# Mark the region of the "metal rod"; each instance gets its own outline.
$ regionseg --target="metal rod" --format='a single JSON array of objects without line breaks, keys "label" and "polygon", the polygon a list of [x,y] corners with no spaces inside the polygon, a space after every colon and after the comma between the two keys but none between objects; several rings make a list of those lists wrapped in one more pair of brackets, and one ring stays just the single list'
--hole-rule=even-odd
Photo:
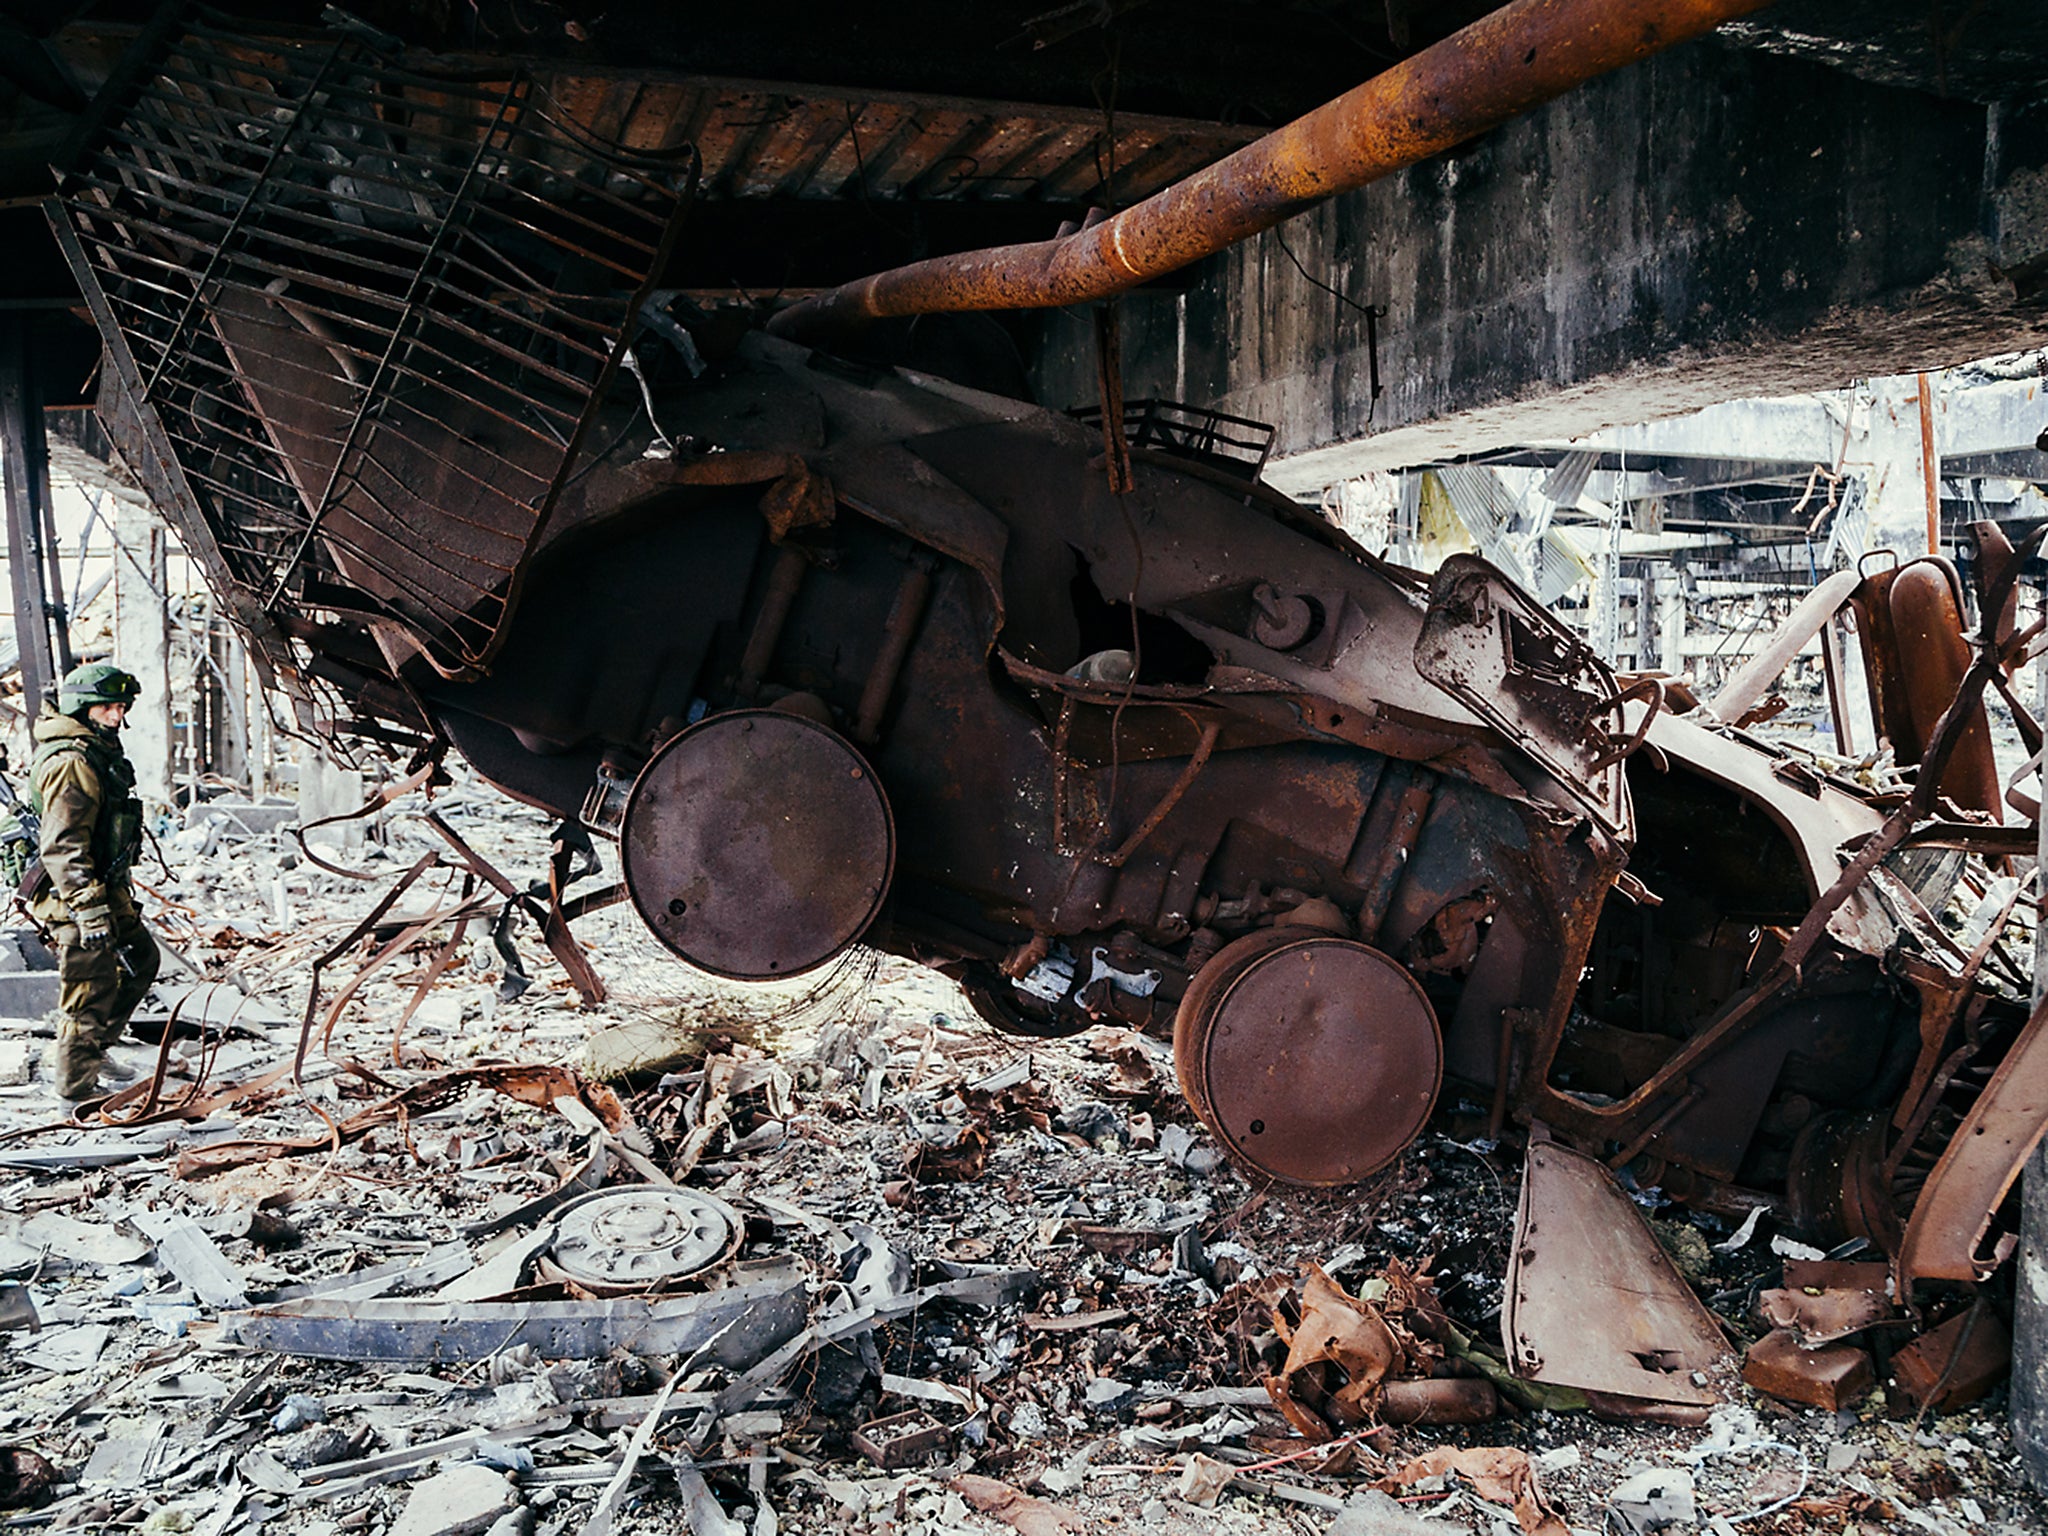
[{"label": "metal rod", "polygon": [[1939,493],[1931,394],[1927,373],[1921,372],[1916,375],[1916,388],[1926,511],[1927,554],[1939,555],[1941,551]]},{"label": "metal rod", "polygon": [[1298,120],[1120,213],[1064,238],[938,257],[883,272],[799,302],[770,320],[771,333],[810,340],[878,318],[930,313],[1060,306],[1106,298],[1202,259],[1328,199],[1431,157],[1602,74],[1706,33],[1724,21],[1761,9],[1770,0],[1517,0]]},{"label": "metal rod", "polygon": [[[436,229],[429,251],[423,259],[370,385],[365,389],[320,497],[309,508],[309,523],[305,533],[265,601],[265,607],[275,606],[291,573],[309,549],[324,516],[344,478],[351,452],[370,414],[383,403],[381,391],[403,344],[415,339],[416,325],[410,324],[433,265],[456,220],[453,211]],[[493,122],[483,135],[454,198],[452,209],[466,211],[468,192],[485,160],[495,155],[501,161],[506,150],[493,148],[518,95],[516,88],[503,95]]]},{"label": "metal rod", "polygon": [[[301,112],[281,128],[261,171],[237,207],[231,222],[205,268],[196,280],[173,329],[174,336],[183,336],[195,310],[202,300],[216,268],[231,246],[250,213],[270,184],[270,178],[292,136],[307,115]],[[319,93],[341,56],[344,46],[337,42],[328,52],[306,93],[309,104]],[[141,384],[138,404],[150,403],[156,381],[169,359],[179,349],[174,345],[168,347],[149,378]]]}]

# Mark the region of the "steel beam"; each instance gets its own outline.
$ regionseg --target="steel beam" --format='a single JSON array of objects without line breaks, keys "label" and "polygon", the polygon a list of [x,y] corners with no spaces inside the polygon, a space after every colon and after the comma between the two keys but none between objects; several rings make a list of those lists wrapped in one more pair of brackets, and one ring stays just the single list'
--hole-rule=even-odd
[{"label": "steel beam", "polygon": [[23,687],[23,709],[31,718],[43,700],[53,696],[57,680],[70,665],[70,648],[60,608],[53,609],[45,583],[45,561],[54,561],[47,452],[30,323],[21,313],[0,313],[0,474],[4,474],[9,573]]}]

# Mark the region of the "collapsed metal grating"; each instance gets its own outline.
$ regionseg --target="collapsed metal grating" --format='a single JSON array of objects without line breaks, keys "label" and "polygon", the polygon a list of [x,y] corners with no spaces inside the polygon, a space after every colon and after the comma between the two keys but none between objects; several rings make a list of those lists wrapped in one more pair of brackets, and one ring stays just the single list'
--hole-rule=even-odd
[{"label": "collapsed metal grating", "polygon": [[695,163],[691,153],[649,160],[593,138],[522,72],[490,80],[421,73],[351,37],[291,44],[254,40],[193,20],[145,37],[99,103],[97,122],[60,182],[51,217],[95,314],[150,462],[135,465],[217,585],[231,582],[243,621],[309,607],[357,621],[400,625],[444,676],[472,675],[493,654],[526,561],[568,476],[638,305],[667,255]]},{"label": "collapsed metal grating", "polygon": [[[1133,448],[1148,449],[1215,469],[1238,478],[1257,480],[1269,456],[1278,430],[1269,424],[1179,402],[1154,399],[1126,400],[1123,415],[1126,439]],[[1088,425],[1100,425],[1101,406],[1082,406],[1068,411],[1069,416]]]}]

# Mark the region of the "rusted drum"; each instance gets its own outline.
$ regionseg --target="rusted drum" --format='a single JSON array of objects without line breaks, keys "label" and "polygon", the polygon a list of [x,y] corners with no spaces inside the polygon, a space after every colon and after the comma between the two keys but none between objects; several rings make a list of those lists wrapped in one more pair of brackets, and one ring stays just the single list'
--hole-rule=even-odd
[{"label": "rusted drum", "polygon": [[746,710],[710,716],[666,743],[642,769],[628,799],[620,832],[624,881],[642,919],[665,946],[696,967],[730,979],[763,980],[797,975],[824,963],[861,937],[882,906],[894,868],[895,838],[891,806],[862,755],[831,729],[803,717],[774,710]]},{"label": "rusted drum", "polygon": [[1442,1042],[1434,1010],[1414,978],[1390,957],[1358,941],[1278,927],[1241,939],[1219,951],[1192,984],[1175,1020],[1175,1057],[1183,1093],[1234,1160],[1268,1177],[1303,1186],[1334,1186],[1354,1182],[1386,1165],[1421,1132],[1435,1103],[1442,1074]]}]

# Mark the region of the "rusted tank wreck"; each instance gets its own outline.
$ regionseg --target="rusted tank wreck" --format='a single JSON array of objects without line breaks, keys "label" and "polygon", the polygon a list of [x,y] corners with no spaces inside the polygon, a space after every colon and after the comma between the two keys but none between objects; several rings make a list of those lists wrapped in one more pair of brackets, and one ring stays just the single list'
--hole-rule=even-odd
[{"label": "rusted tank wreck", "polygon": [[[685,961],[726,978],[789,978],[867,943],[945,970],[997,1029],[1053,1037],[1108,1019],[1171,1034],[1187,1098],[1241,1165],[1292,1184],[1347,1185],[1389,1164],[1441,1109],[1469,1101],[1494,1131],[1553,1139],[1551,1209],[1597,1223],[1610,1171],[1733,1219],[1768,1200],[1816,1244],[1861,1237],[1894,1259],[1902,1296],[1916,1279],[1975,1280],[2010,1251],[2008,1190],[2042,1127],[2048,1040],[2027,1006],[2029,903],[2004,867],[2033,833],[2005,826],[1981,708],[2033,638],[2009,633],[2019,555],[1986,537],[1970,639],[1960,584],[1940,561],[1826,583],[1787,636],[1794,647],[1854,609],[1878,723],[1916,782],[1879,794],[1735,728],[1770,669],[1706,706],[1666,679],[1621,677],[1483,560],[1457,557],[1430,577],[1387,565],[1257,480],[1266,435],[1248,422],[1147,402],[1109,429],[936,378],[839,360],[652,289],[688,193],[688,167],[597,144],[526,84],[423,78],[358,39],[264,52],[198,27],[149,40],[51,210],[109,347],[101,414],[308,724],[426,758],[450,745],[504,792],[618,844],[626,888],[649,928]],[[1684,1401],[1685,1349],[1628,1349],[1600,1386]]]}]

